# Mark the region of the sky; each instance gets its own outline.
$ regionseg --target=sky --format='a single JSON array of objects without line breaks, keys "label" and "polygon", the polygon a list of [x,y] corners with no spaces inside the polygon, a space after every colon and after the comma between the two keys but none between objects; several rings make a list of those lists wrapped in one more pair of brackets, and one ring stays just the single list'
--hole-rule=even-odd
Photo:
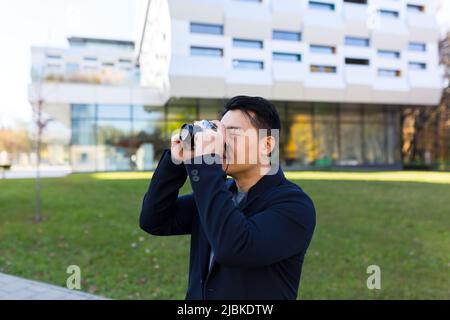
[{"label": "sky", "polygon": [[65,39],[69,36],[79,36],[134,40],[135,30],[137,0],[0,0],[0,126],[11,126],[18,120],[30,121],[31,117],[31,107],[27,99],[27,86],[30,82],[30,73],[31,65],[30,50],[31,46],[48,46],[65,47],[69,45]]},{"label": "sky", "polygon": [[[18,120],[30,121],[31,117],[31,108],[27,100],[27,86],[30,81],[30,47],[35,45],[40,46],[53,46],[62,47],[67,46],[66,37],[73,36],[102,37],[129,40],[134,40],[135,35],[136,9],[138,0],[0,0],[0,126],[11,126]],[[442,10],[438,13],[438,18],[443,30],[450,30],[450,0],[442,0],[443,4]]]}]

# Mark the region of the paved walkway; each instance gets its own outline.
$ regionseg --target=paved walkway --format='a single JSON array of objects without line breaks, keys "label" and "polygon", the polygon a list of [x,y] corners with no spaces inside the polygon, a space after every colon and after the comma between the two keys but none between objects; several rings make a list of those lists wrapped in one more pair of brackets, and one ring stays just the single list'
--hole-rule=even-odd
[{"label": "paved walkway", "polygon": [[[32,167],[24,167],[14,166],[8,171],[3,171],[0,167],[0,179],[31,179],[36,177],[36,168]],[[47,166],[43,165],[40,170],[41,174],[40,174],[42,178],[57,178],[66,176],[72,172],[71,168],[67,166]]]},{"label": "paved walkway", "polygon": [[79,291],[75,290],[70,290],[65,288],[47,284],[1,273],[0,274],[0,300],[91,300],[106,299],[103,297],[97,296]]}]

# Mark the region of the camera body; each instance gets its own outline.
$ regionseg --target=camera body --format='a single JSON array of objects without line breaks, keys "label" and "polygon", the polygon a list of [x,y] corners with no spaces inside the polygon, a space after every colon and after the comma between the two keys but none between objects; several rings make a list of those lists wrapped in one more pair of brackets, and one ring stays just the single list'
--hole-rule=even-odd
[{"label": "camera body", "polygon": [[183,124],[180,130],[179,137],[182,142],[190,146],[192,150],[195,148],[195,135],[198,133],[203,131],[207,129],[211,129],[215,131],[217,131],[217,125],[214,123],[210,121],[206,120],[203,120],[196,122],[193,124]]}]

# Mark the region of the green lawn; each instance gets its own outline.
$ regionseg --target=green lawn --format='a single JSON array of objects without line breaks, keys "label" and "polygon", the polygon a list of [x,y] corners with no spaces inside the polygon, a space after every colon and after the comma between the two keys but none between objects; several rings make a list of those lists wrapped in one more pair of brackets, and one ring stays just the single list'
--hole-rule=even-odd
[{"label": "green lawn", "polygon": [[[450,298],[450,173],[392,172],[373,173],[337,172],[288,173],[314,200],[317,212],[317,228],[304,264],[299,299],[389,299]],[[112,298],[137,299],[180,299],[184,297],[187,281],[189,236],[155,237],[146,234],[139,229],[138,220],[142,196],[148,185],[149,174],[76,174],[63,179],[43,179],[43,210],[47,220],[39,224],[32,224],[34,205],[34,180],[0,180],[0,271],[65,286],[67,276],[66,267],[73,264],[80,266],[82,273],[82,289]],[[366,286],[366,267],[373,264],[379,265],[382,273],[382,290],[368,290]],[[187,183],[182,192],[188,192],[190,188]]]}]

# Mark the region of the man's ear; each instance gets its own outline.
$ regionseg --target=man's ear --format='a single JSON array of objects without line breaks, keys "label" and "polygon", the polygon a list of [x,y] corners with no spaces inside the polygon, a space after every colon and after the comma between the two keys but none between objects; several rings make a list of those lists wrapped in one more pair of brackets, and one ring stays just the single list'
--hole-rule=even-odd
[{"label": "man's ear", "polygon": [[261,152],[262,152],[264,156],[269,156],[269,158],[271,154],[274,150],[276,146],[276,139],[272,136],[268,136],[264,137],[264,140],[262,144]]},{"label": "man's ear", "polygon": [[267,143],[266,141],[267,148],[268,146],[269,154],[268,153],[269,157],[271,153],[275,150],[277,142],[275,138],[276,137],[270,136],[269,135],[266,139]]}]

